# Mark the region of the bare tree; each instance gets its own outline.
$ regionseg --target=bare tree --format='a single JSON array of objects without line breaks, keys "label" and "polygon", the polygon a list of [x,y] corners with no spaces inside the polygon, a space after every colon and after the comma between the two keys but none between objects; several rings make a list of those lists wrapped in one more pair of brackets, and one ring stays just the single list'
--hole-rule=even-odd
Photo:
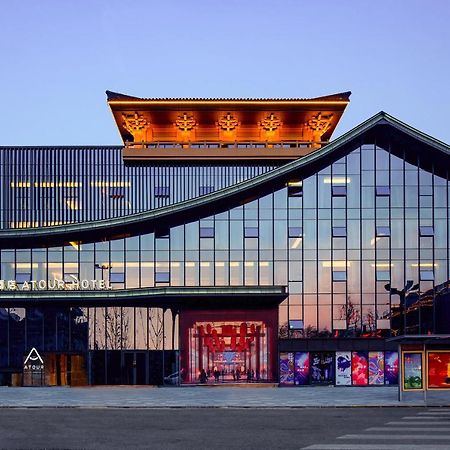
[{"label": "bare tree", "polygon": [[162,345],[164,337],[163,334],[163,324],[164,316],[162,308],[149,308],[148,319],[149,331],[150,349],[156,349],[154,350],[162,349]]}]

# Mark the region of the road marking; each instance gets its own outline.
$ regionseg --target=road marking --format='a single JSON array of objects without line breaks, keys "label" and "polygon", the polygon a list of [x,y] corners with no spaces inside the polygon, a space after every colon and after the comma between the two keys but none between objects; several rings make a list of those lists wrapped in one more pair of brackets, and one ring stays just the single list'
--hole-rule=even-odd
[{"label": "road marking", "polygon": [[[400,430],[401,431],[443,431],[450,432],[450,427],[414,427],[406,426],[404,427],[372,427],[365,430],[368,431],[396,431]],[[409,424],[404,424],[407,425]]]},{"label": "road marking", "polygon": [[316,444],[303,448],[303,450],[450,450],[450,445],[441,445],[437,444],[431,445],[423,445],[401,444],[333,444]]},{"label": "road marking", "polygon": [[442,419],[446,419],[450,421],[450,417],[446,418],[448,417],[430,416],[406,416],[401,418],[403,419],[401,420],[431,420]]},{"label": "road marking", "polygon": [[408,440],[415,439],[438,440],[446,440],[450,442],[450,435],[416,435],[412,436],[411,434],[399,435],[388,435],[390,436],[375,434],[349,434],[337,437],[337,439],[361,439],[361,440],[365,439],[388,440]]},{"label": "road marking", "polygon": [[450,416],[450,411],[429,411],[425,412],[419,412],[418,415],[426,416],[427,415],[437,415]]},{"label": "road marking", "polygon": [[[387,422],[386,426],[387,425],[400,425],[409,426],[413,424],[410,422],[394,421],[390,421],[392,422]],[[449,421],[435,421],[431,423],[429,422],[426,423],[429,425],[433,425],[431,426],[438,425],[449,425],[450,423]]]}]

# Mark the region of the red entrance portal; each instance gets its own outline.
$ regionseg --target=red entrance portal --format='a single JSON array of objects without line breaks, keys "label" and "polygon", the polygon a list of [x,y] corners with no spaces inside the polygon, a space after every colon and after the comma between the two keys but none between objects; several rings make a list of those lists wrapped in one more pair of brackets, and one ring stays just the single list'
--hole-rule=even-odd
[{"label": "red entrance portal", "polygon": [[276,350],[277,310],[273,309],[256,310],[255,310],[184,311],[180,314],[181,358],[182,382],[187,383],[256,382],[263,381],[271,381],[276,378],[273,372]]}]

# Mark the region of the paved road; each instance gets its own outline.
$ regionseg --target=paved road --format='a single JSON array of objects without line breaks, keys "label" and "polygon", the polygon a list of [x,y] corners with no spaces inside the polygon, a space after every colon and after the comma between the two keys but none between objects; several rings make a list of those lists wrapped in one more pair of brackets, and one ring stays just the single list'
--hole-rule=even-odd
[{"label": "paved road", "polygon": [[0,448],[5,449],[147,449],[197,449],[229,450],[276,449],[341,450],[345,449],[378,450],[384,449],[399,450],[450,450],[450,408],[345,408],[261,409],[204,408],[190,409],[93,409],[72,408],[32,409],[0,409]]}]

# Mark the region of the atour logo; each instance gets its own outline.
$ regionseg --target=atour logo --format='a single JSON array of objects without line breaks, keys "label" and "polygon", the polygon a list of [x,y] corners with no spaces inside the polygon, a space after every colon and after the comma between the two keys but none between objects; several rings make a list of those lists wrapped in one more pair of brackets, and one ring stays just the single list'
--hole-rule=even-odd
[{"label": "atour logo", "polygon": [[24,370],[36,371],[40,371],[44,370],[44,362],[42,358],[36,349],[36,348],[33,347],[26,358],[24,362]]}]

